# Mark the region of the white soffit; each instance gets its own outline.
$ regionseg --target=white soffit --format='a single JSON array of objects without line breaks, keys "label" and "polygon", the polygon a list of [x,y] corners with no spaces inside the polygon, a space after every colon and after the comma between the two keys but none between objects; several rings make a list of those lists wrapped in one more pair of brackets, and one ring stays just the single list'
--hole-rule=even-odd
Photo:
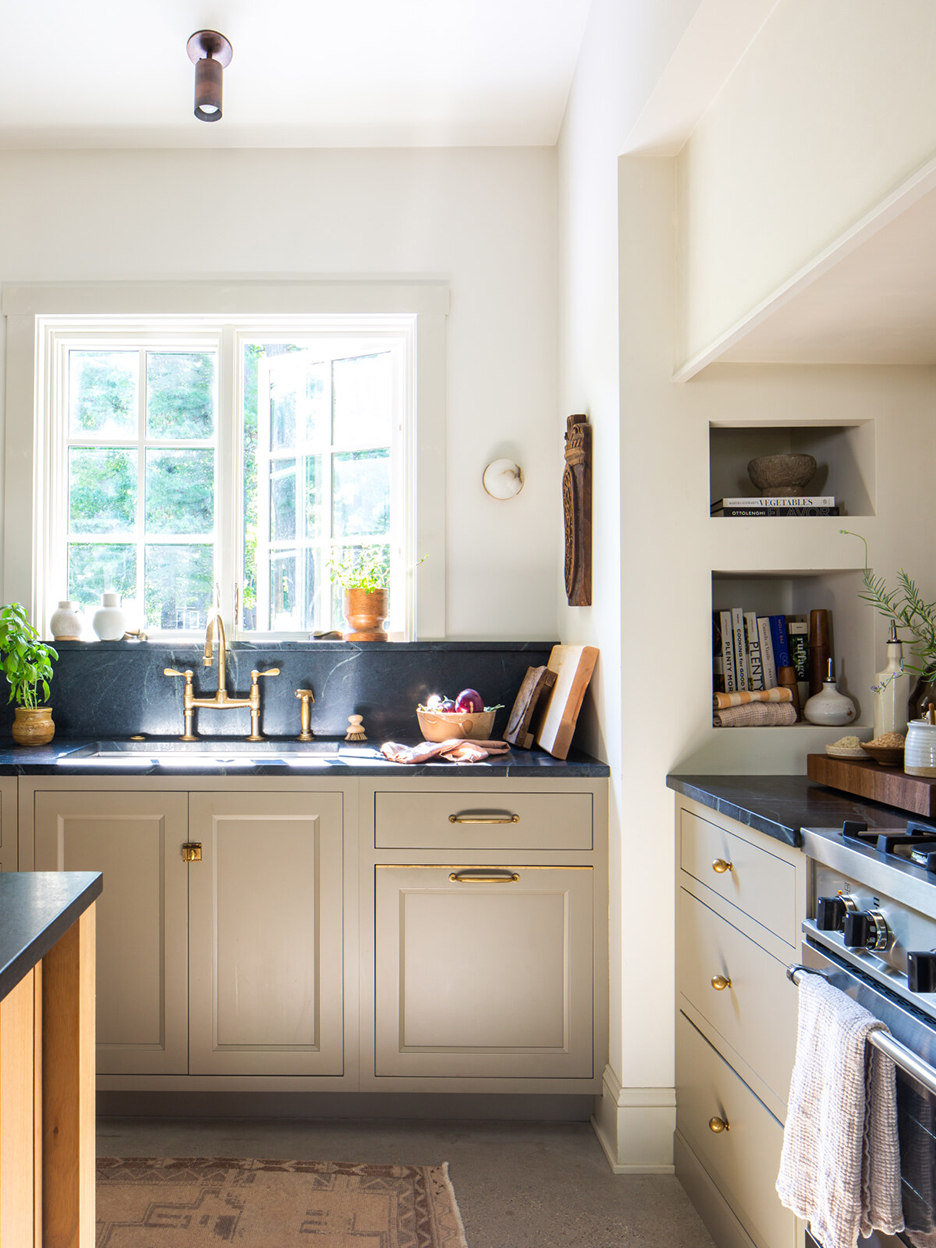
[{"label": "white soffit", "polygon": [[701,0],[683,36],[624,144],[622,154],[676,156],[704,113],[723,87],[780,0]]},{"label": "white soffit", "polygon": [[[325,4],[323,0],[217,0],[207,7],[182,0],[145,4],[135,0],[46,0],[42,3],[0,0],[0,148],[293,147],[552,145],[556,142],[591,0],[347,0]],[[224,76],[224,116],[218,123],[204,124],[193,117],[194,70],[186,54],[187,37],[202,27],[220,30],[233,44],[233,61]]]}]

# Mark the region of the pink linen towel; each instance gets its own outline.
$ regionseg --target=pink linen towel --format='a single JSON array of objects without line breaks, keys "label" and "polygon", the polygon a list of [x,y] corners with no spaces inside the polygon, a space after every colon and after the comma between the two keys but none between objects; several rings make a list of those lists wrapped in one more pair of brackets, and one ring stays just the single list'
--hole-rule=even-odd
[{"label": "pink linen towel", "polygon": [[903,1229],[894,1061],[868,1044],[869,1033],[887,1028],[863,1007],[816,974],[803,974],[799,983],[799,1012],[797,1045],[777,1188],[782,1203],[809,1222],[812,1234],[826,1248],[855,1248],[859,1231],[867,1238],[875,1228],[892,1235]]},{"label": "pink linen towel", "polygon": [[381,747],[381,753],[392,762],[411,764],[423,763],[439,758],[456,763],[472,763],[482,761],[492,755],[503,755],[510,751],[510,745],[503,740],[485,741],[453,738],[440,743],[436,742],[424,742],[414,747],[409,747],[392,742],[384,743]]}]

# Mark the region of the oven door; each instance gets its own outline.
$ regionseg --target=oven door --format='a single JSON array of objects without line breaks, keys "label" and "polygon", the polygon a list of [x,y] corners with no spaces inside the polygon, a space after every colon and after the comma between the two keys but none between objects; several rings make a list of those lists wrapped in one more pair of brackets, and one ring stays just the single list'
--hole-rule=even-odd
[{"label": "oven door", "polygon": [[[859,1241],[860,1245],[876,1245],[880,1248],[901,1248],[904,1244],[917,1248],[936,1248],[936,1095],[908,1071],[897,1063],[897,1100],[903,1206],[906,1229],[898,1238],[876,1232],[868,1239]],[[936,1067],[936,1023],[871,980],[835,953],[822,947],[807,937],[802,946],[803,967],[823,973],[831,984],[857,1001],[887,1026],[894,1038],[930,1067]],[[821,1248],[807,1232],[806,1248]]]}]

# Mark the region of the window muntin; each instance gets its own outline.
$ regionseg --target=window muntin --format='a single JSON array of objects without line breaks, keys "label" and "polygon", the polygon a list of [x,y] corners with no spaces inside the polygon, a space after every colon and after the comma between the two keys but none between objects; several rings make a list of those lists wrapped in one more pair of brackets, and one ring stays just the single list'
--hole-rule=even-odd
[{"label": "window muntin", "polygon": [[333,558],[346,559],[353,548],[376,545],[385,552],[391,579],[399,581],[402,542],[394,512],[401,510],[393,468],[402,458],[401,392],[404,360],[401,343],[332,339],[309,344],[295,341],[246,342],[244,348],[245,395],[256,394],[256,435],[253,439],[253,414],[245,404],[244,434],[256,451],[244,455],[244,627],[262,632],[309,632],[341,627],[341,603],[331,584],[329,565]]},{"label": "window muntin", "polygon": [[[90,609],[106,588],[138,602],[151,636],[200,631],[216,588],[232,629],[232,604],[239,599],[241,632],[306,638],[313,629],[342,628],[341,595],[330,582],[328,562],[366,544],[382,546],[391,568],[391,636],[412,636],[414,505],[414,426],[415,317],[408,315],[361,318],[327,318],[328,331],[309,330],[309,317],[277,318],[276,334],[260,328],[263,320],[190,324],[182,334],[159,333],[157,316],[123,334],[113,321],[98,335],[60,324],[51,330],[52,354],[58,361],[49,389],[53,409],[50,442],[50,523],[42,598],[54,603],[64,591]],[[205,402],[205,358],[211,360],[210,401]],[[260,407],[267,430],[258,442]]]},{"label": "window muntin", "polygon": [[71,345],[64,348],[62,388],[67,396],[67,429],[63,448],[67,499],[63,538],[68,597],[89,609],[105,590],[116,590],[141,613],[147,629],[172,632],[205,626],[215,583],[217,456],[218,349],[192,350],[125,340],[119,346]]}]

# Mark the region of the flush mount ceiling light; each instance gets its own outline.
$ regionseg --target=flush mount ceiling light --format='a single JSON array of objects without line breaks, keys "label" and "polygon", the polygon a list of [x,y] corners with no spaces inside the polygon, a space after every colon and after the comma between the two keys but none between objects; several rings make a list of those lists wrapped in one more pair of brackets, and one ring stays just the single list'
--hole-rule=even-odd
[{"label": "flush mount ceiling light", "polygon": [[195,116],[206,123],[219,120],[222,115],[222,85],[223,69],[229,65],[233,54],[232,45],[224,36],[213,30],[202,30],[192,34],[187,43],[188,58],[195,64]]}]

